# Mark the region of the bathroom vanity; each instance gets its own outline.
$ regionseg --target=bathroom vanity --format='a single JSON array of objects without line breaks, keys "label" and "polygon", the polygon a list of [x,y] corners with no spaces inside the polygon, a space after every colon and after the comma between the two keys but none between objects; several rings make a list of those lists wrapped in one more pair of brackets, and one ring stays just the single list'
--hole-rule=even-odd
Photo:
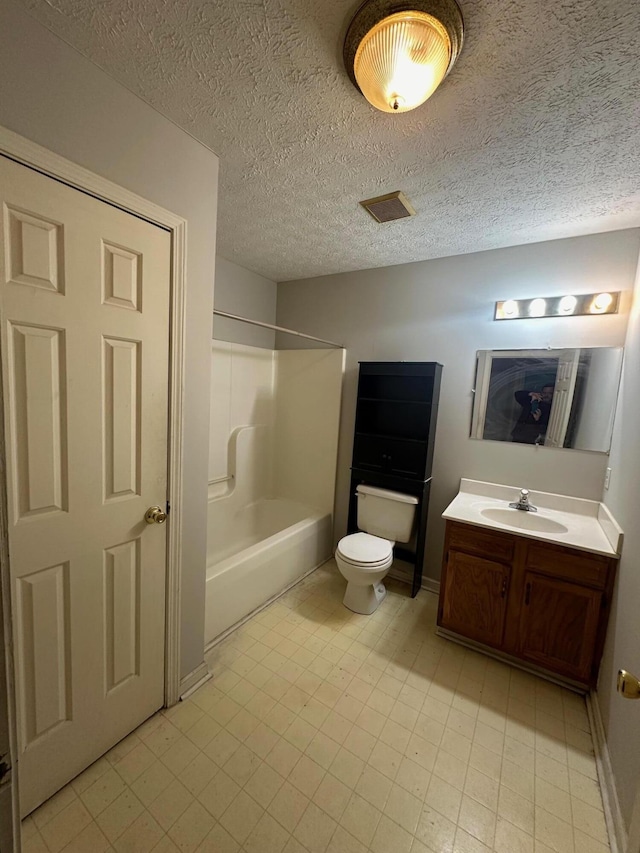
[{"label": "bathroom vanity", "polygon": [[442,515],[447,520],[438,615],[438,633],[524,664],[538,672],[548,673],[579,688],[595,686],[603,649],[618,558],[623,534],[604,505],[595,502],[542,493],[532,494],[531,503],[538,505],[538,513],[523,512],[509,507],[509,501],[517,497],[518,489],[464,480],[459,495]]}]

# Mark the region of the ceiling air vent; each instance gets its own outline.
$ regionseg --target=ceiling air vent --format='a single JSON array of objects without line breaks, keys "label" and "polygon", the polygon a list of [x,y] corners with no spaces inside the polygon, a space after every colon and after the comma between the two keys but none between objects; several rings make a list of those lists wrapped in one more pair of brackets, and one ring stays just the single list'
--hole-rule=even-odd
[{"label": "ceiling air vent", "polygon": [[400,190],[383,196],[361,201],[360,203],[371,215],[376,221],[381,223],[388,222],[408,217],[415,215],[415,211],[406,197]]}]

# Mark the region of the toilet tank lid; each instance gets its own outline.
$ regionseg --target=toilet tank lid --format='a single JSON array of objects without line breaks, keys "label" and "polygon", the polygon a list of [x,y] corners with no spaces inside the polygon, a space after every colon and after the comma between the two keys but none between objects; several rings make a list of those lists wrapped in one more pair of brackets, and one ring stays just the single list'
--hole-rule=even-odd
[{"label": "toilet tank lid", "polygon": [[360,494],[365,494],[396,501],[403,502],[415,505],[419,503],[419,499],[415,496],[376,487],[361,484],[357,486],[356,491]]}]

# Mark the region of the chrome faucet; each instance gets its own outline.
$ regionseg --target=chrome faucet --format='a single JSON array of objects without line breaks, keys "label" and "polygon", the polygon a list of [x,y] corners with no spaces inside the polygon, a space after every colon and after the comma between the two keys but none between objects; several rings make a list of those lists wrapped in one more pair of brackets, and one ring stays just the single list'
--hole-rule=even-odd
[{"label": "chrome faucet", "polygon": [[509,503],[509,507],[522,511],[537,512],[537,508],[530,503],[529,498],[529,490],[521,488],[519,500],[514,502]]}]

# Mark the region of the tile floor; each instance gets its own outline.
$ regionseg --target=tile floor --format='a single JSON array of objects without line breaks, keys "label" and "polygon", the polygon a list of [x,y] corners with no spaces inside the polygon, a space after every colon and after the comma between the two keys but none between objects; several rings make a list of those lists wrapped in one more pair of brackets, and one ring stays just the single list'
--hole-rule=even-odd
[{"label": "tile floor", "polygon": [[577,695],[434,636],[436,597],[423,591],[412,601],[405,586],[390,581],[388,597],[371,617],[352,614],[340,604],[345,584],[331,561],[261,613],[212,651],[209,662],[215,677],[188,700],[154,716],[24,821],[24,853],[149,853],[237,853],[605,853],[609,850],[585,704]]}]

